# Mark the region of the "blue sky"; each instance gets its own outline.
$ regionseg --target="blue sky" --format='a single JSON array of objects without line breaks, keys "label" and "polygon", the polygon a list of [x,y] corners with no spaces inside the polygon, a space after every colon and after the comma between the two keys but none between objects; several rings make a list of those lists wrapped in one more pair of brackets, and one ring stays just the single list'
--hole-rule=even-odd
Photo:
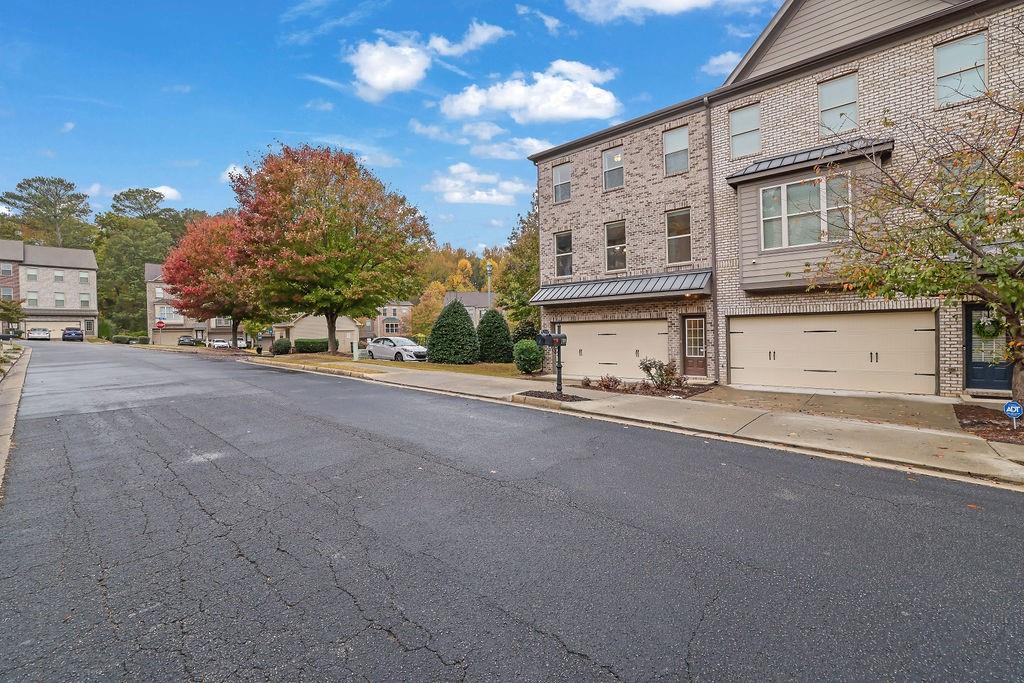
[{"label": "blue sky", "polygon": [[524,3],[466,0],[433,3],[408,0],[179,1],[174,3],[7,0],[0,18],[0,190],[12,189],[21,178],[36,175],[62,175],[89,192],[96,211],[108,208],[112,192],[128,187],[163,188],[170,206],[219,210],[234,204],[223,174],[233,165],[251,163],[276,142],[339,145],[360,155],[386,182],[409,197],[427,216],[439,240],[470,248],[504,242],[517,214],[526,209],[536,176],[527,154],[715,88],[768,20],[777,0],[528,0]]}]

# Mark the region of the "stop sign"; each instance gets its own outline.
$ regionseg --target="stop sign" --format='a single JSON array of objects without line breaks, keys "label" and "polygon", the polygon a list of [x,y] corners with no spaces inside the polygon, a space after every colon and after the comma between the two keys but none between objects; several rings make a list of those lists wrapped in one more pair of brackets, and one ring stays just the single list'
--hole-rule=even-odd
[{"label": "stop sign", "polygon": [[158,320],[155,325],[156,329],[161,330],[165,328],[166,327],[166,323],[162,320]]}]

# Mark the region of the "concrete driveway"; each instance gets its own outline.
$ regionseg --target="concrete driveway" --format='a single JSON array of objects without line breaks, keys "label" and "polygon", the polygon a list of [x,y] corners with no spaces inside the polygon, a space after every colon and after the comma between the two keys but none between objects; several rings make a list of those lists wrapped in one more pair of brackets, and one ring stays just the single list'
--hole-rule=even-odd
[{"label": "concrete driveway", "polygon": [[278,371],[222,360],[121,347],[53,343],[34,346],[0,510],[0,680],[636,680],[895,679],[1006,680],[1024,677],[1023,497],[1015,492],[856,466],[777,451],[333,377]]}]

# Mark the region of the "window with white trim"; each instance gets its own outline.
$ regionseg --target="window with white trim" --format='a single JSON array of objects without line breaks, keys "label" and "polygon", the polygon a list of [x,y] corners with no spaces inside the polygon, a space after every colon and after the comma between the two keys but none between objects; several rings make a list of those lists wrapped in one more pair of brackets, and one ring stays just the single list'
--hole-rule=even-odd
[{"label": "window with white trim", "polygon": [[0,287],[0,300],[7,301],[13,301],[13,287]]},{"label": "window with white trim", "polygon": [[79,271],[78,275],[80,284],[89,284],[90,280],[90,276],[89,272],[85,271]]},{"label": "window with white trim", "polygon": [[620,271],[626,269],[626,236],[625,221],[618,221],[606,224],[606,271]]},{"label": "window with white trim", "polygon": [[5,276],[9,276],[13,274],[13,264],[8,262],[0,263],[0,275]]},{"label": "window with white trim", "polygon": [[604,189],[607,190],[618,188],[624,186],[624,165],[623,148],[621,146],[606,150],[602,154]]},{"label": "window with white trim", "polygon": [[26,298],[25,303],[26,307],[38,307],[38,291],[27,291],[26,294]]},{"label": "window with white trim", "polygon": [[556,277],[567,277],[572,275],[573,265],[573,255],[572,234],[570,230],[554,234],[556,269]]},{"label": "window with white trim", "polygon": [[760,102],[749,106],[734,110],[729,112],[731,151],[732,157],[735,158],[760,153],[761,149],[760,114]]},{"label": "window with white trim", "polygon": [[685,323],[686,327],[685,332],[685,353],[687,357],[696,358],[704,358],[706,354],[706,327],[704,318],[686,318]]},{"label": "window with white trim", "polygon": [[552,172],[553,191],[554,203],[559,203],[567,201],[571,198],[571,177],[572,163],[564,163],[553,167]]},{"label": "window with white trim", "polygon": [[820,126],[821,136],[827,136],[846,132],[856,128],[858,124],[858,73],[854,73],[832,79],[818,84],[818,95]]},{"label": "window with white trim", "polygon": [[393,322],[385,322],[384,326],[386,334],[398,334],[399,330],[400,323],[392,321]]},{"label": "window with white trim", "polygon": [[182,314],[172,306],[162,305],[156,307],[156,316],[158,320],[162,320],[167,323],[174,323],[181,324],[184,320]]},{"label": "window with white trim", "polygon": [[80,293],[80,308],[85,309],[90,308],[91,301],[91,297],[89,293]]},{"label": "window with white trim", "polygon": [[154,295],[156,299],[161,299],[165,298],[164,288],[158,286],[155,287],[155,291]]},{"label": "window with white trim", "polygon": [[232,321],[230,317],[216,317],[215,320],[215,327],[231,327]]},{"label": "window with white trim", "polygon": [[664,169],[667,176],[688,171],[689,167],[688,144],[688,127],[684,126],[663,132],[663,139]]},{"label": "window with white trim", "polygon": [[848,237],[851,218],[849,177],[843,175],[830,178],[816,178],[760,189],[761,215],[761,237],[762,249],[767,250],[839,241]]},{"label": "window with white trim", "polygon": [[64,282],[64,270],[54,270],[53,273],[53,281],[56,283],[60,283]]},{"label": "window with white trim", "polygon": [[692,258],[691,247],[690,209],[681,209],[668,212],[666,216],[667,246],[667,263],[670,265],[690,262]]},{"label": "window with white trim", "polygon": [[65,308],[65,294],[62,292],[54,292],[54,308]]},{"label": "window with white trim", "polygon": [[986,34],[982,32],[936,46],[934,50],[936,93],[936,101],[938,105],[946,105],[974,99],[984,94],[986,90]]},{"label": "window with white trim", "polygon": [[38,281],[38,270],[35,268],[26,268],[25,271],[27,281]]},{"label": "window with white trim", "polygon": [[94,324],[92,319],[85,319],[85,333],[92,333],[94,330]]}]

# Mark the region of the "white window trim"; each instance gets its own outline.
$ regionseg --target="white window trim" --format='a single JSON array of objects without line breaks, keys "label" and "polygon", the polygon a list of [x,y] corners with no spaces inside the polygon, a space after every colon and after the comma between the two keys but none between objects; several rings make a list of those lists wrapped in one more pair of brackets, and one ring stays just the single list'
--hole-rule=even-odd
[{"label": "white window trim", "polygon": [[[79,271],[79,284],[89,284],[91,280],[89,273],[86,271]],[[83,278],[84,275],[84,280]]]},{"label": "white window trim", "polygon": [[[602,185],[603,191],[610,191],[624,188],[625,183],[624,166],[625,155],[623,145],[619,145],[602,150],[601,154],[602,162]],[[617,149],[621,150],[622,160],[618,166],[605,167],[604,162],[606,153]],[[619,168],[623,169],[623,176],[622,183],[613,187],[608,187],[607,182],[607,175],[609,171],[617,170]]]},{"label": "white window trim", "polygon": [[[684,355],[688,358],[698,358],[707,359],[707,331],[706,318],[700,317],[684,317],[683,323],[684,345]],[[689,323],[692,321],[700,323],[701,337],[701,344],[700,348],[702,353],[694,355],[690,353],[689,344],[690,337],[689,332]]]},{"label": "white window trim", "polygon": [[[79,307],[87,309],[91,307],[91,293],[80,293],[79,302]],[[84,304],[82,303],[84,298]]]},{"label": "white window trim", "polygon": [[[553,234],[553,240],[555,263],[555,278],[568,278],[573,276],[573,269],[572,265],[574,252],[574,243],[572,230],[562,230]],[[570,237],[570,251],[565,253],[558,253],[557,240],[558,236],[568,234]],[[568,275],[558,275],[558,258],[568,256],[570,260],[570,271]]]},{"label": "white window trim", "polygon": [[34,282],[38,281],[38,269],[34,268],[25,268],[26,281]]},{"label": "white window trim", "polygon": [[[66,296],[64,292],[54,292],[54,308],[66,308]],[[60,298],[59,300],[60,302],[58,305],[58,294]]]},{"label": "white window trim", "polygon": [[[757,188],[759,204],[758,228],[760,251],[765,252],[771,252],[783,250],[812,248],[836,243],[841,240],[828,240],[827,201],[827,177],[817,176],[783,184],[761,186]],[[809,180],[819,184],[820,200],[819,199],[820,242],[789,246],[786,186],[806,184]],[[764,244],[764,225],[763,192],[776,187],[780,188],[780,201],[781,211],[780,215],[782,231],[783,246],[767,248]],[[848,202],[846,209],[848,213],[847,218],[848,225],[852,225],[852,184],[849,173],[842,173],[847,178]]]},{"label": "white window trim", "polygon": [[[822,137],[827,137],[856,130],[859,126],[860,114],[860,108],[859,104],[860,100],[860,80],[858,71],[854,71],[821,81],[817,85],[817,89],[819,116],[819,130]],[[823,108],[821,100],[821,86],[850,77],[855,79],[854,99],[848,102],[841,103],[828,108]],[[851,105],[856,105],[856,118],[852,121],[853,125],[851,128],[843,128],[838,131],[832,131],[826,130],[824,122],[824,115],[829,112]]]},{"label": "white window trim", "polygon": [[[990,57],[989,53],[990,43],[988,36],[988,31],[983,29],[941,42],[933,45],[933,85],[935,106],[940,109],[950,107],[977,100],[984,95],[968,97],[952,102],[942,102],[939,97],[939,80],[947,77],[962,74],[982,66],[983,76],[983,85],[987,90],[989,82],[989,67]],[[984,62],[952,72],[940,74],[938,70],[938,53],[941,48],[970,38],[979,35],[984,36]]]},{"label": "white window trim", "polygon": [[0,264],[0,275],[9,276],[13,275],[13,263],[5,262]]},{"label": "white window trim", "polygon": [[26,294],[25,303],[26,307],[38,307],[38,291],[27,291]]},{"label": "white window trim", "polygon": [[[572,185],[571,181],[572,169],[572,162],[563,162],[552,167],[552,196],[553,204],[562,204],[570,201],[572,197]],[[569,170],[570,180],[559,183],[555,182],[555,170],[565,166],[569,166]],[[569,197],[565,199],[559,200],[557,198],[557,187],[562,186],[563,185],[569,185]]]},{"label": "white window trim", "polygon": [[[761,154],[763,147],[763,137],[761,133],[761,101],[757,102],[735,108],[728,111],[730,154],[731,159],[738,159]],[[757,126],[751,129],[742,131],[734,131],[732,127],[732,117],[733,113],[756,108],[758,113],[757,120]],[[758,132],[759,141],[758,150],[738,155],[734,153],[734,146],[733,144],[735,136],[748,134],[756,131]]]},{"label": "white window trim", "polygon": [[61,270],[53,270],[53,282],[59,282],[63,283],[65,280],[65,271]]},{"label": "white window trim", "polygon": [[[628,243],[628,236],[626,230],[626,225],[624,220],[617,220],[608,222],[604,224],[605,238],[605,273],[616,273],[625,272],[628,268],[628,256],[626,248]],[[622,224],[624,240],[622,245],[608,245],[608,228],[613,225]],[[626,264],[623,268],[613,269],[609,268],[609,253],[611,249],[621,249],[623,253]]]},{"label": "white window trim", "polygon": [[[665,254],[666,264],[668,266],[688,265],[693,263],[693,236],[692,211],[688,206],[683,208],[670,210],[665,212],[665,246],[666,250]],[[690,217],[690,233],[684,236],[668,236],[668,229],[669,215],[675,213],[685,211]],[[669,260],[670,251],[669,246],[671,240],[678,240],[684,238],[689,239],[690,243],[690,259],[686,261],[680,261],[674,262]]]},{"label": "white window trim", "polygon": [[[663,170],[665,176],[673,176],[688,173],[690,169],[689,158],[689,145],[688,124],[682,125],[667,129],[662,131],[663,155]],[[680,171],[669,172],[667,165],[667,159],[670,153],[666,149],[665,143],[667,135],[676,131],[685,129],[687,132],[687,146],[672,153],[676,153],[686,151],[687,155],[687,159],[686,168]]]}]

